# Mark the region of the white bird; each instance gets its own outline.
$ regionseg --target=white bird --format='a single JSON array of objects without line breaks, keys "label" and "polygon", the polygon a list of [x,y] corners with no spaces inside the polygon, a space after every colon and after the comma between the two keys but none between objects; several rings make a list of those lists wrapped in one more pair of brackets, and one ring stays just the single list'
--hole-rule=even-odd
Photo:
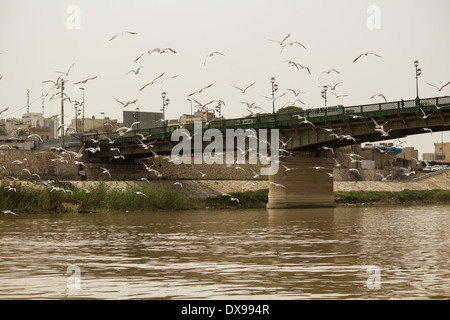
[{"label": "white bird", "polygon": [[114,100],[121,104],[123,108],[127,107],[127,106],[132,104],[136,104],[136,103],[138,99],[132,100],[134,101],[129,101],[123,102],[116,99]]},{"label": "white bird", "polygon": [[124,159],[126,158],[122,155],[117,155],[112,157],[111,156],[110,160],[115,159],[115,160],[120,159]]},{"label": "white bird", "polygon": [[286,62],[290,65],[295,67],[299,70],[302,69],[306,69],[310,75],[311,73],[310,68],[302,65],[293,61],[289,60],[284,61]]},{"label": "white bird", "polygon": [[120,153],[120,149],[118,148],[110,148],[110,151],[115,151],[119,153]]},{"label": "white bird", "polygon": [[297,92],[296,90],[292,89],[288,89],[290,88],[286,89],[287,91],[291,91],[297,98],[299,94],[306,93],[304,92],[299,92],[301,91]]},{"label": "white bird", "polygon": [[97,78],[97,76],[93,76],[95,77],[88,78],[74,83],[74,85],[79,84],[84,84],[88,81],[93,80]]},{"label": "white bird", "polygon": [[432,113],[428,114],[425,113],[423,109],[419,107],[419,108],[423,115],[422,117],[423,119],[427,119]]},{"label": "white bird", "polygon": [[386,103],[387,101],[386,97],[382,94],[375,94],[371,96],[370,99],[371,99],[378,96],[378,97],[382,97],[385,101]]},{"label": "white bird", "polygon": [[319,166],[313,166],[315,167],[310,167],[317,170],[324,169],[325,169],[325,167]]},{"label": "white bird", "polygon": [[274,185],[275,187],[279,187],[286,188],[284,185],[280,184],[270,181],[270,184]]},{"label": "white bird", "polygon": [[291,41],[293,42],[289,42],[285,44],[284,44],[280,52],[280,54],[282,53],[285,48],[285,47],[289,46],[298,45],[304,48],[305,49],[307,48],[301,43],[297,41]]},{"label": "white bird", "polygon": [[143,55],[147,53],[147,55],[151,55],[153,52],[157,52],[161,54],[169,52],[176,53],[176,50],[175,50],[171,48],[159,49],[161,48],[157,48],[150,50],[146,51],[143,53],[138,57],[134,60],[134,62],[138,61]]},{"label": "white bird", "polygon": [[322,76],[322,75],[326,74],[330,74],[332,72],[336,72],[334,73],[340,74],[340,72],[335,69],[330,69],[330,70],[322,72],[318,79],[319,81],[320,79]]},{"label": "white bird", "polygon": [[283,166],[285,169],[285,171],[290,171],[296,169],[294,168],[290,168],[284,165]]},{"label": "white bird", "polygon": [[180,182],[175,182],[174,185],[180,185],[178,186],[183,187],[182,183]]},{"label": "white bird", "polygon": [[119,33],[114,36],[110,39],[108,40],[110,41],[116,38],[117,36],[122,35],[122,36],[126,34],[136,35],[137,33],[135,32],[127,31],[123,31]]},{"label": "white bird", "polygon": [[227,193],[221,192],[221,196],[227,196],[231,197],[233,196]]},{"label": "white bird", "polygon": [[267,39],[270,41],[278,43],[280,46],[283,46],[284,42],[285,41],[290,37],[291,33],[290,33],[283,39],[282,40],[282,41]]},{"label": "white bird", "polygon": [[255,84],[257,83],[255,82],[253,82],[253,83],[249,85],[243,89],[240,88],[236,86],[232,85],[233,87],[239,90],[243,93],[245,93],[247,89],[248,89],[254,85]]},{"label": "white bird", "polygon": [[381,58],[383,57],[377,54],[368,52],[367,53],[363,53],[358,56],[358,57],[354,59],[352,63],[356,62],[359,59],[363,56],[373,55],[377,57]]},{"label": "white bird", "polygon": [[119,185],[115,186],[114,189],[120,190],[123,194],[123,187]]},{"label": "white bird", "polygon": [[333,148],[325,146],[323,146],[318,149],[320,150],[321,149],[326,150],[330,150],[334,155],[334,151]]},{"label": "white bird", "polygon": [[[68,76],[70,71],[74,65],[73,63],[71,66],[67,71],[68,72],[55,71],[56,73],[60,73],[66,75],[64,76]],[[58,78],[57,83],[59,79],[60,78]]]},{"label": "white bird", "polygon": [[431,135],[433,131],[431,130],[433,129],[427,128],[423,128],[419,131],[426,131],[430,132]]},{"label": "white bird", "polygon": [[222,53],[217,51],[215,51],[210,53],[206,56],[206,57],[204,61],[203,67],[204,66],[205,66],[208,59],[208,58],[213,56],[217,54],[224,56],[226,55]]},{"label": "white bird", "polygon": [[437,89],[439,90],[437,91],[442,91],[443,88],[450,84],[450,81],[448,82],[442,86],[440,87],[434,85],[427,82],[427,84],[436,88]]},{"label": "white bird", "polygon": [[149,180],[147,178],[143,177],[144,178],[140,178],[139,180],[147,182],[149,184],[150,184]]},{"label": "white bird", "polygon": [[140,195],[144,196],[148,198],[148,196],[142,192],[138,191],[137,192],[133,192],[135,193],[133,194]]},{"label": "white bird", "polygon": [[132,70],[128,71],[125,75],[128,75],[130,73],[139,74],[141,68],[145,67],[143,66],[141,66],[136,69],[137,70]]},{"label": "white bird", "polygon": [[34,137],[38,138],[42,143],[43,141],[43,140],[40,135],[36,134],[31,134],[27,136],[27,138],[31,138]]},{"label": "white bird", "polygon": [[148,86],[151,86],[152,85],[166,73],[164,72],[158,76],[148,83],[147,83],[138,90],[141,91]]},{"label": "white bird", "polygon": [[233,201],[237,201],[235,202],[239,203],[239,199],[237,198],[231,197],[230,200]]},{"label": "white bird", "polygon": [[110,169],[103,168],[99,168],[101,169],[103,174],[108,174],[110,177],[111,175],[109,171]]},{"label": "white bird", "polygon": [[5,210],[1,212],[5,213],[3,214],[8,214],[17,215],[17,214],[9,210]]},{"label": "white bird", "polygon": [[213,83],[210,84],[204,87],[199,90],[196,91],[186,96],[189,97],[198,93],[201,93],[206,89],[210,88],[213,84]]},{"label": "white bird", "polygon": [[349,171],[358,173],[360,176],[360,172],[355,168],[350,168]]},{"label": "white bird", "polygon": [[330,178],[335,176],[334,175],[334,174],[329,172],[326,172],[326,173]]}]

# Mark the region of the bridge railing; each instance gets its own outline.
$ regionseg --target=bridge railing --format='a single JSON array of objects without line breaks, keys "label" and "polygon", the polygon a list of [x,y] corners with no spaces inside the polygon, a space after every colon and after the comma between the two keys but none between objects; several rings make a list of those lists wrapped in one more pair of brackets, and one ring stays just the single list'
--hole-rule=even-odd
[{"label": "bridge railing", "polygon": [[[208,123],[203,122],[202,129],[216,128],[224,132],[226,129],[249,128],[255,129],[288,126],[299,124],[304,121],[297,116],[304,117],[314,123],[319,123],[333,121],[343,121],[348,119],[352,119],[353,116],[374,117],[386,115],[411,113],[420,114],[421,112],[417,104],[416,100],[403,100],[391,102],[370,104],[366,105],[342,106],[342,105],[311,109],[307,109],[300,112],[280,114],[267,114],[246,118],[215,120]],[[151,139],[163,139],[171,136],[172,132],[180,127],[178,126],[164,126],[162,127],[134,130],[122,135],[116,132],[95,134],[91,135],[84,135],[82,140],[89,144],[94,139],[103,142],[107,142],[109,138],[113,140],[124,141],[137,141],[139,134],[146,136],[150,136]],[[450,108],[450,96],[438,97],[420,99],[420,106],[424,111],[428,111],[436,110],[436,106]],[[194,124],[187,124],[182,126],[192,134],[194,131]]]}]

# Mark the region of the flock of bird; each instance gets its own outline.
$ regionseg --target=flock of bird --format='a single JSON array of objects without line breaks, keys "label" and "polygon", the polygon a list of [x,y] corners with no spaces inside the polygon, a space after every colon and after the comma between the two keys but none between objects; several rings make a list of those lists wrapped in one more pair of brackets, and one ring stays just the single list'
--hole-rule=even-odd
[{"label": "flock of bird", "polygon": [[[83,149],[76,153],[62,148],[53,148],[53,151],[59,151],[57,158],[51,159],[50,162],[62,162],[67,163],[72,160],[75,165],[85,166],[81,160],[85,151],[94,153],[100,150],[100,145]],[[54,71],[60,75],[55,79],[43,81],[45,83],[53,83],[52,88],[46,93],[45,97],[55,90],[60,90],[63,85],[68,82],[68,77],[75,64],[71,64],[67,71]],[[186,95],[187,100],[194,102],[202,111],[213,102],[226,103],[221,100],[213,100],[207,103],[198,102],[198,96],[215,84],[211,83]],[[297,46],[303,50],[307,50],[305,45],[298,41],[291,40],[291,32],[280,40],[267,39],[280,47],[280,55],[288,47]],[[177,54],[177,50],[170,48],[153,48],[141,53],[134,59],[133,63],[153,54]],[[140,87],[139,92],[155,84],[178,77],[179,75],[168,76],[163,72]],[[288,104],[293,106],[297,102],[306,105],[297,97],[305,92],[293,89],[288,87],[284,93],[276,97],[262,96],[274,101],[289,93],[298,99]],[[330,136],[336,139],[344,139],[358,141],[353,136],[335,133],[341,128],[321,128],[321,130],[326,130]],[[374,126],[373,130],[380,133],[381,137],[388,137],[391,130],[386,128],[387,123],[379,124],[373,119]],[[242,101],[247,111],[254,115],[264,111],[261,107],[257,106],[255,102]],[[58,99],[67,100],[71,103],[76,103],[81,106],[83,102],[75,101],[61,91],[55,91],[49,100]],[[159,157],[153,150],[153,142],[145,143],[149,136],[142,136],[138,140],[141,147],[151,151],[154,157]],[[309,67],[291,60],[285,60],[286,63],[299,71],[305,70],[310,76],[312,72]],[[334,93],[342,82],[331,85],[327,84],[318,86],[327,89],[337,98],[348,96],[347,94],[340,94]],[[206,67],[209,60],[215,57],[227,57],[223,52],[213,51],[207,54],[203,62],[203,67]],[[357,56],[351,63],[355,63],[367,57],[383,58],[378,53],[366,52]],[[121,31],[108,40],[117,42],[119,37],[128,36],[136,36],[137,32],[127,31]],[[253,82],[243,86],[231,85],[243,95],[257,83]],[[126,101],[113,98],[123,108],[137,104],[138,98]],[[116,132],[121,136],[134,129],[132,127],[140,122],[135,122],[129,127],[115,127]],[[63,124],[57,128],[65,134],[77,131],[69,124]],[[317,80],[327,75],[334,74],[341,76],[341,72],[334,68],[321,72]],[[109,150],[118,153],[109,160],[125,159],[118,148],[111,146]],[[98,78],[96,75],[72,83],[75,85],[85,84]],[[298,126],[305,124],[316,128],[314,124],[305,117],[297,116],[301,121]],[[57,191],[67,192],[67,190],[53,186],[50,181],[45,181],[52,192]],[[153,173],[157,177],[161,177],[161,173],[145,164],[146,171]],[[137,75],[144,66],[140,66],[129,71],[125,75],[133,74]],[[289,152],[282,148],[287,147],[287,142],[280,140],[281,146],[279,150],[283,152]],[[32,177],[39,177],[23,167],[22,172]],[[379,97],[386,101],[386,97],[380,93],[371,95],[370,99]],[[110,168],[101,168],[102,174],[111,175]],[[429,85],[434,87],[441,92],[450,82],[441,86]],[[334,149],[324,146],[319,149],[330,152],[334,155]],[[354,159],[355,155],[348,155],[350,163],[354,163],[360,161]],[[42,140],[38,135],[32,134],[27,137]],[[430,116],[421,109],[424,119]],[[360,174],[356,168],[351,168],[350,171]],[[0,111],[0,115],[10,109],[6,108]],[[430,128],[424,128],[420,131],[428,131],[432,133]],[[163,157],[170,162],[175,160],[169,157]],[[258,175],[252,169],[252,174],[255,179]],[[362,117],[358,115],[352,115],[355,120]],[[22,160],[18,160],[15,165],[23,164]],[[294,170],[283,165],[286,171]],[[333,156],[337,167],[341,166]],[[175,182],[174,185],[183,186],[180,182]],[[323,167],[313,167],[312,169],[319,170]],[[8,191],[14,192],[13,188],[9,186]],[[330,178],[334,173],[326,172]],[[273,184],[277,187],[285,187],[279,184]],[[110,143],[115,144],[112,140],[108,138]],[[200,172],[202,178],[206,175]],[[232,201],[239,201],[234,199],[230,196]],[[236,166],[237,169],[242,169],[242,167]],[[383,181],[388,178],[383,176]],[[141,179],[148,182],[146,178]],[[246,181],[246,185],[251,184]],[[405,173],[412,174],[410,171]],[[259,109],[258,113],[255,109]]]}]

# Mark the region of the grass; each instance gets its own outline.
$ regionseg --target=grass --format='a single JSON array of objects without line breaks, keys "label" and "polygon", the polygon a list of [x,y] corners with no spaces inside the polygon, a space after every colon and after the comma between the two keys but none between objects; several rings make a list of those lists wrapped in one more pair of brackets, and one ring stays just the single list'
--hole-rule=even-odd
[{"label": "grass", "polygon": [[[109,187],[106,183],[100,182],[86,192],[67,182],[57,182],[52,185],[61,189],[54,189],[42,186],[32,186],[21,183],[13,183],[2,181],[0,185],[0,211],[9,210],[20,213],[54,213],[103,211],[180,210],[214,208],[218,209],[225,208],[254,208],[265,207],[268,201],[268,190],[230,193],[230,196],[221,196],[205,199],[193,199],[181,194],[178,188],[174,188],[171,183],[153,184],[139,183],[121,190]],[[435,203],[450,202],[450,190],[405,190],[399,192],[367,191],[335,192],[336,204],[399,203]],[[232,200],[234,198],[240,201]]]},{"label": "grass", "polygon": [[419,202],[424,203],[433,203],[450,202],[450,190],[444,190],[437,189],[433,190],[405,190],[397,192],[373,191],[361,191],[339,192],[335,193],[336,202],[342,204],[351,203],[355,204],[379,202],[380,203],[384,202],[389,203],[415,203]]}]

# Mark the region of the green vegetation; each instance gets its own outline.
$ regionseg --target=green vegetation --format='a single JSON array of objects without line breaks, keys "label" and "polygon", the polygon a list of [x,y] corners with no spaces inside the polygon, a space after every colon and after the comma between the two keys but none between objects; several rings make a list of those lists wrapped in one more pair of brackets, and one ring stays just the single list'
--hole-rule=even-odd
[{"label": "green vegetation", "polygon": [[450,202],[450,190],[404,190],[397,192],[373,191],[361,191],[339,192],[335,192],[336,203],[341,204],[347,204],[351,203],[355,204],[370,203],[410,203],[417,203],[415,202],[427,203]]},{"label": "green vegetation", "polygon": [[109,188],[105,183],[100,183],[88,190],[84,189],[79,189],[69,183],[56,183],[51,187],[42,187],[28,186],[18,183],[11,184],[2,182],[0,189],[0,210],[11,210],[15,212],[75,212],[98,211],[114,211],[163,210],[170,210],[193,209],[199,208],[202,205],[197,200],[188,198],[181,195],[177,189],[168,184],[148,185],[150,184],[139,184],[135,186],[122,189],[118,188]]},{"label": "green vegetation", "polygon": [[[23,183],[13,183],[2,181],[0,185],[0,211],[9,210],[18,213],[49,213],[111,211],[172,210],[197,209],[211,208],[215,209],[230,208],[252,208],[265,207],[268,201],[268,190],[263,190],[252,192],[238,192],[206,199],[192,199],[182,194],[179,188],[174,188],[172,183],[160,183],[156,184],[138,183],[124,188],[107,186],[106,182],[100,182],[88,190],[78,188],[70,183],[56,183],[51,187],[27,185]],[[450,202],[450,190],[406,190],[399,192],[367,191],[335,192],[336,204],[355,204],[359,205],[370,204],[439,203]]]}]

